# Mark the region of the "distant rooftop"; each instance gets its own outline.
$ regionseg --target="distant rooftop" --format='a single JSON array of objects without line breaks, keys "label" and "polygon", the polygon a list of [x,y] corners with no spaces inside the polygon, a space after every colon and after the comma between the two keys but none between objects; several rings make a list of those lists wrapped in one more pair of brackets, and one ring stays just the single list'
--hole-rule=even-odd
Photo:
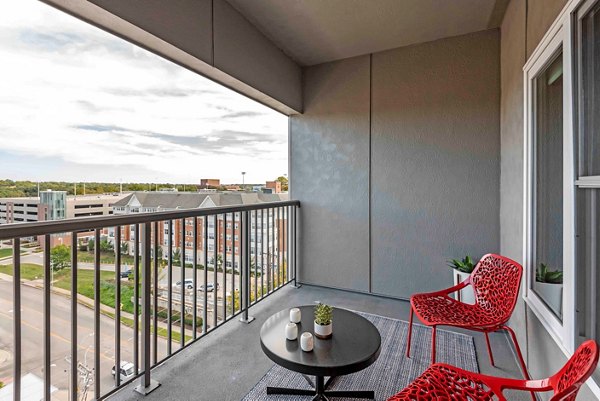
[{"label": "distant rooftop", "polygon": [[174,209],[190,209],[204,207],[243,205],[289,200],[289,194],[269,194],[254,192],[239,192],[235,193],[211,192],[186,193],[176,192],[133,192],[117,202],[112,206],[119,207],[131,206],[133,204],[139,207],[149,208]]}]

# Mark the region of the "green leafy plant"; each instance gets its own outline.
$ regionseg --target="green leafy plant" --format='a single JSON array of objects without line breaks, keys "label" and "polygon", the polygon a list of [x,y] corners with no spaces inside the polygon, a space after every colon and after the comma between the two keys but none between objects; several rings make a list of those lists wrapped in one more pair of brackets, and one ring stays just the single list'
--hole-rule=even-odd
[{"label": "green leafy plant", "polygon": [[474,270],[475,266],[473,259],[469,256],[467,255],[466,257],[461,260],[456,259],[452,259],[448,261],[448,266],[454,269],[464,273],[470,273]]},{"label": "green leafy plant", "polygon": [[320,303],[315,307],[314,314],[315,318],[315,322],[320,325],[328,325],[332,323],[333,315],[333,307],[325,304]]},{"label": "green leafy plant", "polygon": [[71,256],[69,247],[65,245],[59,245],[51,249],[50,262],[52,270],[55,272],[59,271],[68,267],[70,267],[70,262]]},{"label": "green leafy plant", "polygon": [[563,272],[559,270],[549,270],[547,265],[542,262],[536,270],[536,281],[542,283],[563,284]]}]

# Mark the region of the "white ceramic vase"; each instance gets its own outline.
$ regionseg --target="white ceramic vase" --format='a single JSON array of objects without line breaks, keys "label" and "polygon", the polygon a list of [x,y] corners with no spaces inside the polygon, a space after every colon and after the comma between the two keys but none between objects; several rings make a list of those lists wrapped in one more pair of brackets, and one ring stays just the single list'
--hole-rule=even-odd
[{"label": "white ceramic vase", "polygon": [[300,338],[301,348],[303,351],[308,352],[312,351],[314,346],[314,342],[312,334],[308,332],[303,332]]},{"label": "white ceramic vase", "polygon": [[300,323],[301,319],[301,310],[298,308],[292,308],[290,311],[290,322],[296,323],[296,324]]},{"label": "white ceramic vase", "polygon": [[296,340],[298,336],[298,328],[296,324],[291,322],[286,325],[286,327],[285,331],[287,340]]}]

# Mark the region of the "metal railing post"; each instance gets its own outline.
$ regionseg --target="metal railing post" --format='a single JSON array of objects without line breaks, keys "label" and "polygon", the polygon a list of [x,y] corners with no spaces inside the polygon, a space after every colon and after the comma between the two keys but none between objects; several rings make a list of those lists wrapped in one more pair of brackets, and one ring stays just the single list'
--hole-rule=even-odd
[{"label": "metal railing post", "polygon": [[135,391],[145,396],[160,386],[158,382],[151,379],[151,350],[152,346],[151,339],[151,269],[151,223],[143,223],[142,250],[142,358],[143,374],[141,377],[140,385],[135,388]]},{"label": "metal railing post", "polygon": [[242,306],[242,316],[239,321],[247,324],[253,321],[254,317],[250,316],[248,311],[250,303],[250,257],[249,253],[250,243],[250,224],[249,211],[245,211],[241,213],[241,229],[242,239],[241,243],[242,259],[241,274],[243,275],[242,280],[241,296]]},{"label": "metal railing post", "polygon": [[292,224],[293,246],[292,244],[293,252],[293,265],[294,283],[294,287],[299,288],[300,286],[297,281],[297,249],[298,241],[297,218],[297,207],[292,205]]},{"label": "metal railing post", "polygon": [[21,369],[22,351],[21,322],[21,276],[20,271],[21,267],[20,254],[20,239],[16,237],[13,241],[13,326],[14,348],[13,379],[13,401],[21,401]]}]

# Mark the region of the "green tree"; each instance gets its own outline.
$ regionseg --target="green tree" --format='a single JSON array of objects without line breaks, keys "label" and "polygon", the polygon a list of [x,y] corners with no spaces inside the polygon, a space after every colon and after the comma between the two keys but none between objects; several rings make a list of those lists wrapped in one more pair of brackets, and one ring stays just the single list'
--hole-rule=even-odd
[{"label": "green tree", "polygon": [[56,272],[68,267],[70,267],[70,248],[65,245],[59,245],[53,248],[52,247],[50,258],[51,269]]},{"label": "green tree", "polygon": [[126,255],[128,253],[129,245],[127,242],[122,242],[120,247],[120,251],[122,255]]},{"label": "green tree", "polygon": [[181,260],[181,252],[180,248],[177,248],[173,250],[172,259],[173,263],[176,264],[180,264]]},{"label": "green tree", "polygon": [[278,181],[281,183],[281,187],[282,191],[288,191],[288,186],[289,188],[288,182],[288,178],[284,176],[280,176],[275,180]]},{"label": "green tree", "polygon": [[88,241],[87,248],[88,252],[94,252],[95,242],[94,238],[90,238]]},{"label": "green tree", "polygon": [[100,242],[100,248],[101,252],[112,252],[113,250],[113,245],[105,239],[102,239]]}]

